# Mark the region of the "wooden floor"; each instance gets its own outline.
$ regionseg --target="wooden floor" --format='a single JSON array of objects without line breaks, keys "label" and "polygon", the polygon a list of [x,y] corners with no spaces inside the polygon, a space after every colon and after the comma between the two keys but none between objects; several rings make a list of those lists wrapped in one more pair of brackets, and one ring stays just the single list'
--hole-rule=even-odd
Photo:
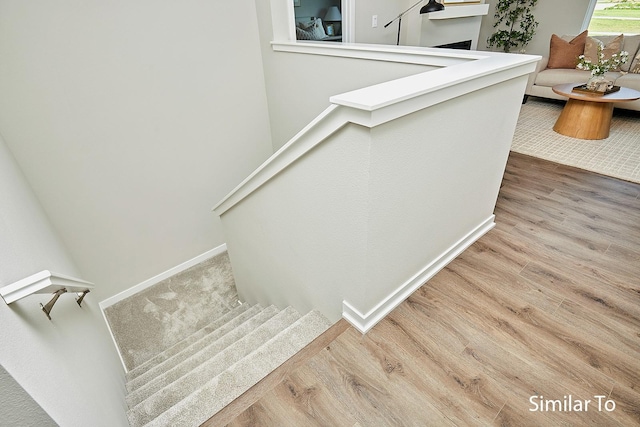
[{"label": "wooden floor", "polygon": [[[263,396],[245,410],[229,411],[206,425],[255,426],[571,426],[640,426],[640,186],[517,154],[511,154],[496,210],[497,227],[479,240],[363,337],[351,327],[340,329],[335,338],[306,360],[297,362]],[[578,409],[576,400],[590,400],[586,411],[551,411],[534,410],[533,401],[572,399],[571,407]]]}]

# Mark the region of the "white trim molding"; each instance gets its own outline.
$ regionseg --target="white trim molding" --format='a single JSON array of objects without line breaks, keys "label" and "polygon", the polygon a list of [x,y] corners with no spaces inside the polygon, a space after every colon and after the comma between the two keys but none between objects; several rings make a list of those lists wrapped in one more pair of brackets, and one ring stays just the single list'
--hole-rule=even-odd
[{"label": "white trim molding", "polygon": [[371,128],[431,106],[501,82],[507,79],[513,79],[533,72],[540,56],[483,52],[449,51],[437,49],[365,45],[323,44],[311,43],[272,43],[274,50],[286,52],[304,52],[324,55],[353,57],[415,63],[420,63],[419,58],[432,65],[437,64],[438,68],[430,68],[421,73],[336,95],[330,98],[331,105],[212,208],[220,216],[267,182],[329,136],[348,123],[353,123]]},{"label": "white trim molding", "polygon": [[589,0],[589,4],[587,8],[584,20],[582,26],[581,31],[587,30],[589,26],[591,20],[596,6],[597,0]]},{"label": "white trim molding", "polygon": [[390,294],[367,313],[363,314],[346,300],[343,301],[343,318],[362,333],[366,333],[413,293],[476,241],[495,226],[494,217],[492,214],[489,218],[480,224],[473,230],[457,242]]},{"label": "white trim molding", "polygon": [[378,61],[407,63],[435,67],[446,67],[483,59],[493,55],[495,53],[447,49],[440,49],[425,47],[365,44],[361,43],[330,43],[312,40],[307,41],[271,41],[272,49],[277,52],[299,53]]},{"label": "white trim molding", "polygon": [[452,19],[488,15],[489,4],[479,4],[477,5],[462,5],[453,7],[449,7],[441,11],[433,12],[427,14],[428,19],[433,20]]},{"label": "white trim molding", "polygon": [[355,0],[341,0],[342,23],[342,41],[345,43],[355,43],[355,15],[356,11]]},{"label": "white trim molding", "polygon": [[0,295],[6,304],[10,304],[18,300],[33,294],[38,294],[53,293],[63,288],[70,292],[81,292],[95,288],[92,283],[72,277],[55,273],[48,270],[44,270],[6,286],[0,288]]}]

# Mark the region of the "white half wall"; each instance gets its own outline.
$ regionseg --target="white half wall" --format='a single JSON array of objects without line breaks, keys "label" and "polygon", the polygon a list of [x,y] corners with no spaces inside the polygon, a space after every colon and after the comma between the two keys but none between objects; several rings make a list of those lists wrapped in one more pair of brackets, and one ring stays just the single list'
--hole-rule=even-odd
[{"label": "white half wall", "polygon": [[[527,80],[526,73],[501,80],[497,75],[491,84],[470,90],[465,82],[446,88],[459,95],[446,98],[446,90],[433,95],[434,104],[378,125],[360,125],[348,123],[307,151],[250,193],[222,202],[215,210],[221,214],[227,237],[227,244],[240,297],[252,303],[292,305],[302,312],[317,308],[333,321],[343,316],[343,302],[349,313],[358,313],[359,322],[354,322],[363,332],[397,305],[410,289],[421,284],[418,279],[427,279],[493,225],[493,212]],[[296,139],[285,150],[274,155],[272,161],[295,149]],[[363,101],[363,123],[374,108]],[[243,194],[244,186],[253,187],[251,177],[235,191]],[[424,72],[425,80],[432,72],[434,79],[447,70]],[[338,107],[331,114],[351,113]],[[334,100],[346,99],[349,95],[337,95]],[[426,103],[431,94],[423,94]],[[455,75],[454,66],[448,74]]]},{"label": "white half wall", "polygon": [[88,0],[83,2],[34,0],[27,2],[2,2],[0,25],[0,130],[36,195],[82,273],[81,277],[96,284],[95,299],[103,300],[225,242],[219,222],[210,212],[211,200],[217,200],[272,153],[269,119],[254,0],[225,1],[189,0],[177,2]]},{"label": "white half wall", "polygon": [[[372,67],[370,61],[360,59],[277,52],[272,47],[273,34],[272,13],[279,14],[278,18],[286,14],[286,5],[272,11],[270,2],[256,0],[259,22],[261,45],[272,133],[273,151],[278,149],[329,106],[329,99],[332,95],[411,75],[434,68],[429,66],[394,62],[378,62]],[[274,2],[276,6],[287,2],[283,0]]]},{"label": "white half wall", "polygon": [[[74,295],[62,295],[52,310],[52,321],[48,320],[39,307],[50,299],[50,295],[33,295],[8,305],[0,300],[0,363],[15,380],[55,422],[62,426],[80,427],[89,425],[111,427],[128,425],[124,405],[124,384],[123,371],[100,314],[97,300],[93,294],[87,294],[81,309],[75,302]],[[0,287],[45,269],[50,269],[78,277],[78,271],[64,245],[53,228],[1,137],[0,138],[0,192],[2,199],[0,206],[0,257],[2,264],[0,271]],[[16,414],[18,418],[30,414]]]}]

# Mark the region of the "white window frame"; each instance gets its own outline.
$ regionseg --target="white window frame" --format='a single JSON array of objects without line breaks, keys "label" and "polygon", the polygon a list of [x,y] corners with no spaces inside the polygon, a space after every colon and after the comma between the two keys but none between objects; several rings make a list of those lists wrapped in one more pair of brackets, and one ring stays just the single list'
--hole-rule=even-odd
[{"label": "white window frame", "polygon": [[[292,0],[271,0],[271,7],[273,30],[273,42],[296,42],[295,23],[295,14]],[[341,0],[342,18],[343,19],[342,34],[344,43],[355,43],[355,0]]]},{"label": "white window frame", "polygon": [[589,0],[589,4],[587,9],[581,31],[587,30],[594,13],[597,1],[598,0]]}]

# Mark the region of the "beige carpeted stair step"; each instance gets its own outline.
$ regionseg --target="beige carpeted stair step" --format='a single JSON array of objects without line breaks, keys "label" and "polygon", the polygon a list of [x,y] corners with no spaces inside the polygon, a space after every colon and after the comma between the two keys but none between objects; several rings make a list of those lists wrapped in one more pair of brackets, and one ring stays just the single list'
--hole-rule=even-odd
[{"label": "beige carpeted stair step", "polygon": [[127,381],[131,381],[169,358],[180,352],[197,341],[240,316],[248,310],[253,310],[254,315],[260,309],[259,306],[251,306],[247,304],[242,304],[213,321],[209,324],[168,348],[154,357],[127,373],[126,376]]},{"label": "beige carpeted stair step", "polygon": [[[217,354],[200,365],[194,366],[189,372],[160,389],[133,407],[127,412],[131,426],[143,426],[182,400],[233,365],[248,355],[299,319],[301,315],[291,308],[287,308],[269,319],[264,323],[239,339]],[[164,384],[164,380],[159,380]],[[255,361],[251,363],[259,363]]]},{"label": "beige carpeted stair step", "polygon": [[266,376],[330,327],[330,322],[317,312],[313,311],[293,323],[285,329],[271,338],[265,341],[252,352],[230,366],[218,375],[205,382],[178,402],[167,405],[167,409],[146,424],[139,424],[144,418],[135,418],[130,425],[137,427],[143,425],[150,427],[155,426],[190,427],[200,425]]},{"label": "beige carpeted stair step", "polygon": [[127,402],[131,408],[145,397],[159,389],[159,387],[148,393],[141,399],[135,401],[129,398],[138,394],[133,392],[142,389],[147,389],[154,384],[154,379],[162,375],[171,381],[175,380],[206,360],[213,356],[275,315],[278,311],[274,306],[264,309],[257,305],[246,310],[225,324],[218,327],[173,355],[169,357],[127,383],[127,388],[131,396],[127,397]]},{"label": "beige carpeted stair step", "polygon": [[[150,370],[145,374],[135,379],[136,387],[126,386],[132,390],[126,398],[128,406],[132,408],[155,393],[212,360],[222,352],[227,351],[243,339],[256,333],[258,329],[262,327],[273,318],[279,315],[279,311],[273,305],[258,312],[244,322],[223,327],[225,333],[219,337],[217,333],[212,334],[211,338],[206,337],[199,341],[204,346],[197,345],[193,348],[188,348]],[[278,325],[268,324],[272,328],[266,330],[276,329]],[[281,314],[276,320],[280,321],[285,315]],[[147,379],[146,383],[140,382]],[[286,321],[290,320],[285,317]]]}]

